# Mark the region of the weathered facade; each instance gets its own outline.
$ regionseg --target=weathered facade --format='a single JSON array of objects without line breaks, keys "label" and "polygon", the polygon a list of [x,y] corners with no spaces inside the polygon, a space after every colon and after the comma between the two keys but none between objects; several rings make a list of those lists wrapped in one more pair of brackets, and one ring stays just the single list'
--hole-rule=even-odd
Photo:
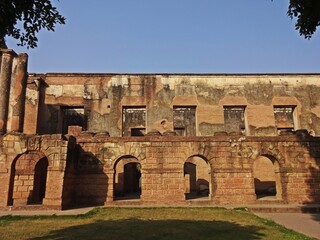
[{"label": "weathered facade", "polygon": [[0,92],[0,182],[0,207],[4,209],[29,207],[62,208],[79,205],[145,204],[205,204],[210,205],[268,203],[295,203],[299,204],[318,203],[320,199],[320,175],[319,171],[320,153],[320,74],[82,74],[72,73],[27,74],[27,56],[23,54],[17,55],[11,50],[1,50]]}]

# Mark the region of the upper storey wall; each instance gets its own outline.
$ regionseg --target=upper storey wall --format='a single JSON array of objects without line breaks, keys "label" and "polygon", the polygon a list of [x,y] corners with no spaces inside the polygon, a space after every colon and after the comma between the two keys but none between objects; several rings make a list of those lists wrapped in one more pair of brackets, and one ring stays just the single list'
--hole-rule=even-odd
[{"label": "upper storey wall", "polygon": [[[26,108],[40,112],[37,124],[31,116],[25,118],[25,125],[38,125],[26,133],[60,133],[66,131],[66,124],[75,125],[81,123],[88,131],[99,132],[108,131],[111,136],[122,136],[143,134],[155,130],[162,132],[174,131],[182,135],[210,136],[222,131],[230,132],[239,131],[246,135],[259,136],[277,135],[279,130],[305,129],[320,136],[320,75],[315,74],[243,75],[224,75],[140,74],[124,75],[116,74],[47,74],[42,76],[30,75],[28,83],[40,78],[44,81],[36,94],[32,85],[28,85]],[[69,121],[68,116],[73,116],[73,123]]]}]

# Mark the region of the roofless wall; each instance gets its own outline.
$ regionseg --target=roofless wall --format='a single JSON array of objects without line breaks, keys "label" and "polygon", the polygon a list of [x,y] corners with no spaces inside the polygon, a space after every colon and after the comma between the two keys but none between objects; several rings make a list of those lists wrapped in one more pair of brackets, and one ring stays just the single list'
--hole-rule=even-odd
[{"label": "roofless wall", "polygon": [[178,205],[202,204],[211,205],[238,204],[243,205],[255,203],[274,204],[299,204],[320,203],[320,176],[319,172],[320,146],[320,74],[91,74],[69,73],[27,74],[27,56],[23,54],[17,55],[11,50],[1,50],[0,91],[0,209],[65,208],[72,206],[87,205],[153,204]]},{"label": "roofless wall", "polygon": [[[268,74],[209,75],[157,74],[132,75],[112,74],[48,74],[44,75],[29,75],[29,82],[27,92],[27,103],[26,108],[33,109],[32,114],[25,117],[25,126],[35,125],[34,112],[41,111],[36,128],[25,127],[26,133],[67,133],[67,126],[78,123],[86,130],[92,132],[109,132],[111,136],[117,137],[138,134],[145,134],[152,131],[166,132],[173,131],[180,135],[189,136],[212,136],[218,132],[240,132],[247,136],[276,136],[282,131],[288,130],[306,129],[314,135],[320,135],[320,97],[319,93],[320,83],[320,75],[314,74]],[[37,93],[34,89],[34,82],[40,78],[42,83]],[[67,116],[73,116],[74,123]]]}]

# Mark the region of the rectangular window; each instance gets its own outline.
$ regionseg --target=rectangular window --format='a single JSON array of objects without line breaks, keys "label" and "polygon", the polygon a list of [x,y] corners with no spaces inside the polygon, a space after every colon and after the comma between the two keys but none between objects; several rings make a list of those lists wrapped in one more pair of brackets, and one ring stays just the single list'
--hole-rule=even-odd
[{"label": "rectangular window", "polygon": [[84,131],[86,128],[86,123],[85,116],[84,107],[66,106],[62,106],[64,107],[61,107],[63,118],[63,123],[62,132],[63,134],[67,134],[68,132],[68,127],[71,126],[81,126]]},{"label": "rectangular window", "polygon": [[175,106],[174,108],[173,106],[173,123],[174,131],[178,134],[176,135],[185,136],[196,136],[196,107],[192,106],[184,107],[179,106]]},{"label": "rectangular window", "polygon": [[286,130],[290,131],[295,129],[295,122],[294,113],[295,107],[293,106],[274,106],[274,112],[275,122],[278,132]]},{"label": "rectangular window", "polygon": [[224,106],[224,113],[225,131],[228,132],[240,132],[243,134],[245,134],[245,106]]},{"label": "rectangular window", "polygon": [[123,107],[122,118],[122,135],[125,136],[144,136],[146,131],[146,108],[144,107]]}]

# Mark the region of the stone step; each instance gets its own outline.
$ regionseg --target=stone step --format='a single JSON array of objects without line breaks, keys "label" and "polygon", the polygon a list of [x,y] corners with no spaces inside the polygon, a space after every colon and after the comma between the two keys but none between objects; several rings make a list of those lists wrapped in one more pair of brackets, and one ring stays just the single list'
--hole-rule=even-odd
[{"label": "stone step", "polygon": [[209,207],[213,207],[212,200],[210,200],[206,198],[207,199],[195,199],[178,202],[171,203],[167,203],[149,202],[145,202],[141,200],[135,199],[118,200],[111,202],[108,203],[107,206],[143,206],[147,207],[151,206],[158,207],[179,207],[198,206]]},{"label": "stone step", "polygon": [[8,206],[6,210],[9,211],[34,211],[51,210],[61,210],[61,207],[57,206],[46,206],[39,204],[40,205],[35,204],[34,205],[30,205],[14,206]]},{"label": "stone step", "polygon": [[268,206],[264,205],[263,207],[262,205],[256,206],[252,205],[247,207],[248,210],[255,213],[320,213],[320,205],[293,205],[286,205],[272,206]]},{"label": "stone step", "polygon": [[268,199],[264,199],[262,200],[256,200],[254,204],[259,205],[284,205],[286,204],[285,201],[281,200],[274,199],[270,200]]}]

